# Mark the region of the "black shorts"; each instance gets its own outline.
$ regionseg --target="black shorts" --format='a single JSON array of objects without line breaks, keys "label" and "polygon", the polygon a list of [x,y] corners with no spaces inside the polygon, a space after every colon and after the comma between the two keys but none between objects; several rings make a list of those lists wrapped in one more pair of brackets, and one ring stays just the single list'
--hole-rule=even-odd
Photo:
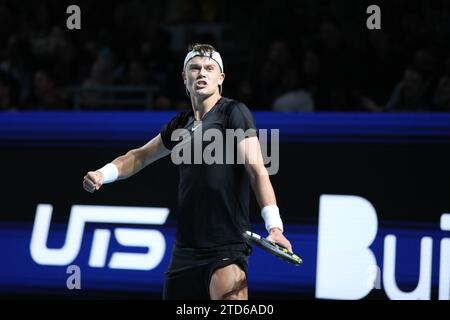
[{"label": "black shorts", "polygon": [[163,296],[163,300],[210,300],[209,290],[209,286],[211,278],[215,270],[233,264],[237,264],[247,275],[248,263],[248,259],[251,251],[249,247],[247,245],[237,248],[221,248],[221,250],[212,250],[199,252],[198,250],[174,247],[168,271],[165,274]]}]

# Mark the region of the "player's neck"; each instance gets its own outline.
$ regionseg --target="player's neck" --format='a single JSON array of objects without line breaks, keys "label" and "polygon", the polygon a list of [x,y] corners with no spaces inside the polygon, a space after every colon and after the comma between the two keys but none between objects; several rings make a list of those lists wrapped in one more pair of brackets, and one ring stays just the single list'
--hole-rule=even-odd
[{"label": "player's neck", "polygon": [[201,120],[204,115],[214,106],[221,97],[220,93],[219,92],[215,92],[214,94],[210,96],[205,98],[203,97],[191,97],[192,106],[195,118],[196,121]]}]

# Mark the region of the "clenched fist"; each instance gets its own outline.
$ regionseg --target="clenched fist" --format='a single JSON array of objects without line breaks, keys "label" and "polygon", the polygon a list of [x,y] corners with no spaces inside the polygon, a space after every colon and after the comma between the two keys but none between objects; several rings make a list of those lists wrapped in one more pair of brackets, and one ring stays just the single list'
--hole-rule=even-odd
[{"label": "clenched fist", "polygon": [[92,193],[96,190],[97,190],[102,186],[104,179],[103,175],[101,172],[97,171],[90,171],[84,176],[83,185],[84,189],[89,192]]}]

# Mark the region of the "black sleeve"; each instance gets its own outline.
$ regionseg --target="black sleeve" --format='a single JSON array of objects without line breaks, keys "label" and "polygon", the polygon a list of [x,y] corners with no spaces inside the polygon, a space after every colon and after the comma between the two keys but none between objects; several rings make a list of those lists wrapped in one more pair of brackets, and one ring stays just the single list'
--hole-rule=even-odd
[{"label": "black sleeve", "polygon": [[240,102],[236,102],[232,107],[231,111],[229,114],[227,124],[227,129],[241,129],[248,134],[245,135],[248,137],[257,135],[257,130],[253,116],[251,112],[246,105]]},{"label": "black sleeve", "polygon": [[182,111],[181,113],[179,113],[171,119],[168,123],[163,126],[160,132],[161,137],[164,145],[168,150],[172,150],[174,146],[179,142],[177,141],[172,141],[171,137],[173,131],[179,128],[182,128],[183,124],[184,114]]}]

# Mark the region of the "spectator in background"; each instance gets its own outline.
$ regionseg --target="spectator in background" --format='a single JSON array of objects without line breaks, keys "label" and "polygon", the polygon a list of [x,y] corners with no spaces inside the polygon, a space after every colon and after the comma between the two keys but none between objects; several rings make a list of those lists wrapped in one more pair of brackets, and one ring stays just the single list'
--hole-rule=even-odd
[{"label": "spectator in background", "polygon": [[50,60],[50,64],[53,68],[52,72],[59,81],[63,84],[67,84],[74,80],[75,70],[74,71],[75,59],[75,49],[71,42],[67,39],[66,34],[61,27],[57,25],[53,27],[51,32],[47,39],[47,43],[49,56],[46,58]]},{"label": "spectator in background", "polygon": [[438,71],[438,63],[436,51],[431,48],[428,49],[420,49],[416,51],[412,59],[412,66],[418,70],[422,75],[423,77],[424,91],[425,100],[431,102],[433,93],[433,89],[437,84],[439,72]]},{"label": "spectator in background", "polygon": [[114,80],[114,76],[113,65],[111,54],[109,48],[101,49],[95,62],[91,65],[90,77],[84,80],[82,87],[84,90],[82,96],[83,104],[90,106],[97,106],[100,104],[100,100],[106,97],[108,95],[94,90],[113,84]]},{"label": "spectator in background", "polygon": [[419,70],[423,74],[425,82],[428,83],[432,81],[435,76],[436,78],[438,63],[435,51],[431,48],[427,49],[423,48],[416,51],[412,59],[412,65]]},{"label": "spectator in background", "polygon": [[90,77],[85,80],[85,85],[90,86],[94,86],[109,85],[114,82],[114,77],[113,62],[111,54],[109,48],[102,48],[99,53],[97,58],[94,62],[91,67]]},{"label": "spectator in background", "polygon": [[170,33],[158,28],[141,43],[138,55],[148,71],[150,84],[165,87],[173,83],[178,82],[179,76],[179,70],[176,63],[174,63],[178,58],[173,52],[170,46],[172,40]]},{"label": "spectator in background", "polygon": [[444,67],[443,69],[446,74],[450,74],[450,55],[449,53],[445,61],[444,62]]},{"label": "spectator in background", "polygon": [[361,75],[358,80],[361,84],[361,106],[363,110],[372,111],[382,111],[388,100],[393,87],[396,85],[397,79],[401,77],[403,72],[402,61],[397,44],[393,42],[389,34],[382,30],[373,30],[368,33],[368,45],[363,49],[363,55],[365,59],[361,65]]},{"label": "spectator in background", "polygon": [[436,111],[450,112],[450,77],[449,75],[445,75],[440,78],[440,79],[434,93],[433,98],[433,109]]},{"label": "spectator in background", "polygon": [[296,69],[289,69],[284,75],[282,81],[282,94],[275,99],[272,109],[275,111],[314,111],[314,101],[311,93],[305,90],[301,87],[301,83],[299,78],[299,74]]},{"label": "spectator in background", "polygon": [[34,74],[33,87],[33,91],[30,103],[30,105],[37,109],[64,109],[68,107],[68,104],[63,93],[57,86],[54,80],[49,73],[43,70],[39,70]]},{"label": "spectator in background", "polygon": [[405,71],[402,79],[396,86],[385,108],[386,111],[425,111],[429,110],[429,106],[426,102],[425,97],[425,85],[422,73],[418,70],[412,67],[408,67]]},{"label": "spectator in background", "polygon": [[0,71],[0,111],[12,111],[17,109],[18,103],[18,84],[13,77],[5,73]]},{"label": "spectator in background", "polygon": [[144,65],[138,60],[133,60],[129,63],[127,73],[125,80],[125,84],[129,85],[138,86],[143,86],[148,84],[148,74],[146,69]]},{"label": "spectator in background", "polygon": [[31,88],[30,87],[31,78],[32,76],[29,65],[31,58],[28,54],[29,50],[29,46],[24,40],[20,39],[18,35],[14,34],[9,36],[3,54],[3,59],[0,63],[0,71],[12,78],[12,81],[17,84],[16,91],[17,89],[17,97],[16,106],[24,104],[29,97]]},{"label": "spectator in background", "polygon": [[249,75],[246,75],[238,87],[237,94],[236,93],[237,99],[237,100],[241,101],[245,101],[247,104],[252,105],[256,105],[256,101],[255,103],[254,98],[255,95],[253,91],[253,88],[251,84],[251,80],[249,80]]},{"label": "spectator in background", "polygon": [[277,40],[272,43],[269,49],[267,57],[262,66],[259,77],[255,92],[256,96],[256,102],[260,108],[265,109],[271,108],[272,105],[275,99],[281,92],[282,88],[281,83],[284,75],[293,65],[291,58],[291,54],[289,49],[285,42]]},{"label": "spectator in background", "polygon": [[305,89],[307,91],[311,94],[314,102],[314,109],[319,105],[324,105],[324,94],[322,85],[321,81],[321,64],[320,59],[316,52],[312,50],[307,50],[303,56],[303,60],[301,66],[301,74],[303,78],[302,82]]},{"label": "spectator in background", "polygon": [[433,93],[432,98],[433,111],[450,112],[450,52],[446,58],[443,62],[442,73],[441,77],[439,78],[437,82]]},{"label": "spectator in background", "polygon": [[10,88],[6,82],[2,79],[0,77],[0,111],[10,110],[14,107],[12,107],[11,98],[11,92]]},{"label": "spectator in background", "polygon": [[320,81],[321,103],[317,105],[317,110],[337,110],[349,108],[350,101],[348,96],[350,87],[353,82],[355,67],[351,52],[343,40],[341,26],[336,20],[330,18],[322,21],[319,28],[316,51],[320,60],[321,82]]},{"label": "spectator in background", "polygon": [[320,60],[317,54],[313,50],[309,50],[305,53],[302,65],[302,73],[304,78],[304,82],[308,90],[314,93],[317,92],[320,80],[320,75],[321,69]]}]

